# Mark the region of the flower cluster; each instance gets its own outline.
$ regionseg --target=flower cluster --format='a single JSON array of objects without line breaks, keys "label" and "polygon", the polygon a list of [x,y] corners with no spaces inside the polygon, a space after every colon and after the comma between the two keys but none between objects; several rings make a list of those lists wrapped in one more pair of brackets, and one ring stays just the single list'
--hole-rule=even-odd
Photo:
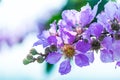
[{"label": "flower cluster", "polygon": [[[41,52],[40,56],[42,59],[42,63],[44,59],[47,63],[54,64],[57,63],[63,56],[64,60],[61,63],[59,68],[59,72],[63,75],[69,73],[71,70],[71,60],[74,60],[76,65],[80,67],[89,66],[94,60],[94,53],[99,51],[101,61],[105,63],[112,62],[117,62],[116,65],[120,66],[120,6],[114,2],[110,1],[105,5],[104,10],[104,11],[97,15],[96,15],[98,8],[98,6],[101,1],[101,0],[91,9],[91,8],[88,3],[86,6],[85,6],[81,8],[81,11],[71,10],[67,10],[63,11],[62,16],[62,20],[61,18],[58,22],[54,21],[51,25],[50,23],[50,29],[46,30],[45,30],[40,34],[38,36],[39,40],[33,44],[35,45],[33,46],[42,45],[43,45],[43,48],[45,48],[45,54],[42,54]],[[97,22],[93,22],[94,18],[97,18]]]}]

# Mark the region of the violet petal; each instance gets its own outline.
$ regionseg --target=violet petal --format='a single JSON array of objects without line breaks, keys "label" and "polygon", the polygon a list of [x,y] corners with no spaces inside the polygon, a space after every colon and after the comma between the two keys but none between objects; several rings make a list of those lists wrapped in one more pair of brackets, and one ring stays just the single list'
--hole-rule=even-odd
[{"label": "violet petal", "polygon": [[70,72],[71,70],[70,60],[66,60],[64,61],[60,64],[59,71],[61,74],[62,75],[64,75]]},{"label": "violet petal", "polygon": [[103,26],[99,23],[92,23],[89,28],[91,32],[91,34],[97,37],[98,38],[101,34],[103,30]]},{"label": "violet petal", "polygon": [[89,61],[89,62],[93,63],[94,59],[94,52],[92,51],[88,51],[88,52],[84,54],[88,57]]},{"label": "violet petal", "polygon": [[81,41],[80,39],[76,44],[76,48],[77,50],[82,52],[85,53],[89,50],[90,50],[91,47],[90,43],[87,42],[83,40]]},{"label": "violet petal", "polygon": [[50,52],[46,58],[46,62],[51,63],[49,64],[54,64],[58,62],[62,56],[61,54],[56,52],[52,52],[51,54]]},{"label": "violet petal", "polygon": [[113,56],[113,52],[111,50],[103,49],[105,50],[101,50],[100,58],[102,62],[106,63],[111,62],[115,61],[114,60]]},{"label": "violet petal", "polygon": [[87,66],[89,65],[89,61],[88,57],[83,54],[77,54],[79,55],[75,55],[75,61],[76,65],[80,67]]},{"label": "violet petal", "polygon": [[57,45],[57,41],[56,36],[49,36],[47,39],[48,43],[51,44]]}]

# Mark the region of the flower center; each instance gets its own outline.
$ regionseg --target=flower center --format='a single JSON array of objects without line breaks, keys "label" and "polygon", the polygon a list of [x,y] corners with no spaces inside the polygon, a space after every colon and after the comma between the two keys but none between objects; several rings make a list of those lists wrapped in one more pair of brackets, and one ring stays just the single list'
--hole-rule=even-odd
[{"label": "flower center", "polygon": [[118,33],[115,34],[115,39],[118,40],[120,40],[120,34]]},{"label": "flower center", "polygon": [[92,44],[92,49],[95,50],[99,50],[101,46],[99,41],[95,40],[94,39],[92,43],[91,46]]},{"label": "flower center", "polygon": [[63,52],[66,57],[71,58],[74,56],[75,52],[74,47],[72,45],[66,44],[65,44],[62,49]]},{"label": "flower center", "polygon": [[112,30],[119,31],[120,27],[120,24],[119,23],[116,19],[112,21],[111,26]]}]

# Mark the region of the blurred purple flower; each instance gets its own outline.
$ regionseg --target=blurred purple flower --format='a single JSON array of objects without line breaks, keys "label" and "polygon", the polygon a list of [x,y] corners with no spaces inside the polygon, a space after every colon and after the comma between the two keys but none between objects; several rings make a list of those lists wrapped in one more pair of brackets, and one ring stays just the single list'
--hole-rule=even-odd
[{"label": "blurred purple flower", "polygon": [[[17,43],[22,42],[27,35],[32,32],[34,33],[37,32],[41,33],[41,32],[43,29],[45,23],[48,19],[48,17],[52,16],[54,13],[59,11],[65,4],[61,4],[63,3],[67,3],[66,2],[65,0],[55,1],[56,0],[50,1],[39,1],[41,0],[35,1],[31,1],[27,0],[25,1],[20,0],[16,1],[12,1],[8,2],[9,1],[3,1],[0,6],[0,36],[1,34],[0,39],[0,46],[5,43],[6,43],[10,46],[11,46]],[[51,6],[51,4],[52,4],[55,3],[57,4]],[[50,12],[51,12],[51,14],[47,14]],[[45,15],[47,16],[42,16]],[[44,10],[43,8],[44,6]]]}]

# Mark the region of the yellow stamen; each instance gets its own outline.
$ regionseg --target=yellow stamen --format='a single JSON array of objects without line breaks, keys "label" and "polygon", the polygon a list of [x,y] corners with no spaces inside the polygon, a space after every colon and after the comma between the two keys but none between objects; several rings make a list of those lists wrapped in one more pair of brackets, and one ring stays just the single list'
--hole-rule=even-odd
[{"label": "yellow stamen", "polygon": [[75,52],[74,47],[72,45],[66,44],[65,44],[62,49],[63,52],[66,57],[71,58],[74,56]]}]

